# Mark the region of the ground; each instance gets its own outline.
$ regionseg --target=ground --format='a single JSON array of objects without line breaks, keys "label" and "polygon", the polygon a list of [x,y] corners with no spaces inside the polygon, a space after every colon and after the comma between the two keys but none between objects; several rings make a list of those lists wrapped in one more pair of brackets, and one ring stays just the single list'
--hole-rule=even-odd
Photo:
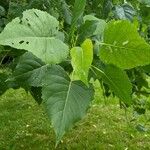
[{"label": "ground", "polygon": [[[61,142],[56,149],[61,150],[150,150],[150,131],[142,132],[137,131],[135,127],[136,123],[131,123],[128,119],[131,119],[132,115],[129,109],[128,118],[127,120],[124,109],[120,109],[119,104],[110,102],[106,104],[102,103],[98,104],[97,100],[96,101],[88,112],[88,115],[74,127],[71,131],[66,134]],[[15,90],[9,89],[0,99],[0,150],[51,150],[55,149],[55,135],[49,120],[46,115],[43,107],[38,105],[29,94],[26,93],[23,89]],[[96,99],[100,98],[97,94]]]}]

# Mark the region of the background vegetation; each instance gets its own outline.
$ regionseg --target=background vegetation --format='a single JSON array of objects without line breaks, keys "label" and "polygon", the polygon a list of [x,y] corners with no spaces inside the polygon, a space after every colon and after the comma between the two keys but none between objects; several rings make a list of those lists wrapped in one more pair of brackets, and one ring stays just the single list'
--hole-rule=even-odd
[{"label": "background vegetation", "polygon": [[[0,64],[0,95],[2,95],[0,99],[0,149],[54,149],[55,145],[55,139],[51,123],[53,125],[56,135],[57,145],[60,141],[59,149],[149,149],[150,131],[150,59],[150,2],[147,0],[101,0],[85,0],[81,1],[77,0],[5,0],[7,1],[0,0],[0,46]],[[75,97],[75,100],[81,98],[87,100],[84,104],[79,101],[83,107],[78,107],[77,103],[73,103],[74,107],[69,106],[63,112],[68,121],[56,117],[49,100],[55,93],[59,100],[62,95],[57,93],[63,87],[54,84],[60,80],[63,84],[67,79],[69,91],[64,91],[68,94],[70,89],[74,89],[73,93],[83,92]],[[51,41],[51,37],[57,40],[58,45],[54,44],[46,46],[50,49],[56,48],[55,54],[51,57],[45,53],[40,53],[39,47],[46,49],[41,39],[42,37]],[[65,132],[72,127],[72,124],[81,118],[89,107],[88,114],[83,120],[76,124],[63,140],[61,139]],[[21,33],[25,33],[24,35],[32,34],[31,26],[35,25],[32,29],[37,31],[36,37],[32,37],[25,41]],[[43,18],[47,17],[46,23],[41,23],[39,18]],[[18,16],[19,22],[10,22]],[[49,31],[49,27],[53,29],[48,35],[44,31]],[[69,101],[73,102],[74,98],[71,94]],[[73,112],[77,110],[81,110],[75,116]],[[82,52],[86,54],[81,59],[80,55]],[[72,81],[76,88],[69,88],[72,85]],[[46,84],[56,85],[52,88]],[[38,42],[42,43],[38,48],[37,46]],[[34,15],[32,19],[30,21],[30,15]],[[46,25],[48,19],[50,20],[48,26]],[[39,41],[34,44],[35,38]],[[22,25],[27,28],[19,28]],[[53,72],[57,78],[53,78]],[[70,115],[66,113],[72,110]],[[40,103],[45,104],[39,107]],[[55,103],[57,99],[52,99]],[[60,123],[60,128],[56,125]],[[76,81],[78,79],[83,82]],[[42,27],[43,30],[38,30]],[[60,119],[64,121],[59,122]],[[35,24],[35,21],[39,22]],[[33,99],[37,102],[36,104]]]},{"label": "background vegetation", "polygon": [[[107,104],[104,104],[104,99],[102,95],[98,92],[96,97],[96,101],[92,107],[88,112],[88,114],[83,120],[76,124],[74,128],[69,132],[61,142],[57,149],[63,150],[68,149],[68,150],[85,149],[91,150],[95,149],[99,150],[103,149],[110,150],[130,149],[139,150],[148,150],[150,146],[150,137],[149,122],[146,126],[146,131],[142,126],[146,118],[140,117],[136,120],[133,116],[131,108],[128,111],[128,121],[126,118],[124,109],[120,109],[120,107],[118,104],[118,100],[113,98],[107,99]],[[18,150],[22,149],[35,150],[50,150],[55,149],[55,138],[53,130],[51,126],[48,118],[43,109],[36,104],[31,95],[27,94],[22,88],[18,90],[10,90],[5,93],[1,98],[0,109],[1,110],[0,115],[1,122],[0,125],[0,150]],[[150,111],[148,114],[150,118]],[[138,131],[136,128],[139,126]]]}]

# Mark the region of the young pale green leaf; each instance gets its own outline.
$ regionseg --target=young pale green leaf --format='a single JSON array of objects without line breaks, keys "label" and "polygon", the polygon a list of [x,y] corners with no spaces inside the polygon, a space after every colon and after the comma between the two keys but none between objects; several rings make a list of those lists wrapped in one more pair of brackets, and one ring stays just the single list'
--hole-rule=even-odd
[{"label": "young pale green leaf", "polygon": [[68,55],[68,46],[65,44],[60,40],[56,38],[58,33],[59,23],[57,20],[46,12],[34,9],[30,9],[32,10],[28,10],[23,13],[23,17],[21,19],[19,18],[14,19],[12,22],[8,23],[8,24],[0,35],[0,44],[2,45],[6,45],[10,46],[14,48],[27,50],[31,52],[36,56],[41,59],[46,63],[58,63],[64,60]]},{"label": "young pale green leaf", "polygon": [[98,64],[99,65],[96,65],[92,67],[92,71],[97,77],[98,78],[102,78],[103,81],[107,84],[108,84],[109,88],[113,91],[118,98],[126,104],[129,105],[132,103],[131,95],[132,91],[132,86],[126,73],[119,68],[115,66],[111,65],[107,65],[103,66]]},{"label": "young pale green leaf", "polygon": [[93,89],[91,88],[87,88],[82,82],[78,81],[71,81],[69,77],[63,69],[59,66],[53,66],[48,69],[48,72],[44,79],[43,85],[42,96],[43,100],[44,100],[47,111],[50,118],[56,134],[57,139],[56,144],[58,144],[65,133],[67,131],[74,125],[74,123],[81,119],[85,114],[88,107],[93,97]]},{"label": "young pale green leaf", "polygon": [[42,82],[43,79],[47,70],[47,66],[49,65],[45,65],[40,59],[35,56],[30,52],[27,52],[21,56],[15,69],[14,70],[13,74],[12,75],[9,80],[12,81],[16,81],[20,84],[23,85],[32,86],[36,87],[41,86]]},{"label": "young pale green leaf", "polygon": [[71,63],[73,67],[75,76],[77,76],[79,80],[80,80],[86,84],[87,86],[88,84],[88,75],[89,69],[92,63],[93,59],[93,45],[91,40],[87,39],[88,40],[85,40],[81,46],[82,47],[75,47],[71,49]]},{"label": "young pale green leaf", "polygon": [[102,47],[100,50],[100,57],[102,61],[108,64],[113,64],[121,68],[126,69],[135,68],[133,67],[141,66],[145,65],[150,64],[150,45],[146,43],[144,39],[140,37],[135,26],[129,22],[124,20],[120,21],[113,21],[109,22],[104,32],[104,42]]}]

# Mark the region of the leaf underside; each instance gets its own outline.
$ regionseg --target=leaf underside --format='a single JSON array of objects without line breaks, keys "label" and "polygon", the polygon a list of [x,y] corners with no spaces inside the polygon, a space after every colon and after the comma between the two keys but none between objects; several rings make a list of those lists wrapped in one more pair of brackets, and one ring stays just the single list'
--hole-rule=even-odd
[{"label": "leaf underside", "polygon": [[31,52],[46,63],[53,64],[59,63],[64,60],[65,60],[68,55],[68,46],[58,39],[57,36],[59,34],[58,30],[59,26],[59,22],[53,17],[46,12],[41,11],[36,9],[32,9],[24,12],[23,11],[23,16],[20,20],[20,18],[16,18],[5,27],[3,31],[0,35],[0,44],[10,46],[17,49],[23,49]]}]

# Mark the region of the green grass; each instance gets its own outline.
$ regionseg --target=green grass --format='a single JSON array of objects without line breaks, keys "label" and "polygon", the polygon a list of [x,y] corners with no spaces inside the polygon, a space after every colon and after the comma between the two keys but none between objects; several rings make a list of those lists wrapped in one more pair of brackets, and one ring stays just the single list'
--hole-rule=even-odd
[{"label": "green grass", "polygon": [[[135,128],[135,123],[128,124],[126,119],[124,110],[120,109],[118,105],[112,103],[106,106],[102,104],[94,105],[89,111],[87,116],[81,121],[69,132],[65,136],[57,148],[59,150],[150,150],[150,132],[138,132]],[[0,99],[0,150],[53,150],[55,145],[55,136],[54,132],[46,115],[42,106],[38,106],[35,102],[30,95],[26,94],[24,90],[21,89],[17,90],[10,90],[5,93]],[[129,118],[132,118],[131,113],[129,113]],[[98,100],[98,94],[96,98]]]}]

